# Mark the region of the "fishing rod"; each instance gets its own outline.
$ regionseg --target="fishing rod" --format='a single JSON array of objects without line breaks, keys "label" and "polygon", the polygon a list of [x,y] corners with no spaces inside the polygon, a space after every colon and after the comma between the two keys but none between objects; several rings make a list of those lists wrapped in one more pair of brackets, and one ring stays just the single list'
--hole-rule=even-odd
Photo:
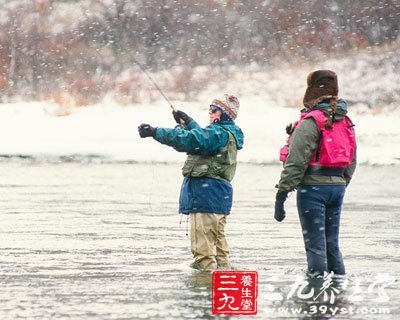
[{"label": "fishing rod", "polygon": [[[171,101],[170,100],[157,84],[151,76],[140,62],[134,57],[132,57],[132,59],[140,68],[153,84],[160,93],[168,103],[170,107],[174,112],[178,110],[173,106]],[[96,53],[100,55],[98,51],[96,49]]]},{"label": "fishing rod", "polygon": [[176,110],[169,99],[164,93],[151,76],[144,67],[138,60],[133,57],[132,58],[133,60],[140,68],[146,75],[156,88],[168,103],[170,107],[173,111],[177,111]]}]

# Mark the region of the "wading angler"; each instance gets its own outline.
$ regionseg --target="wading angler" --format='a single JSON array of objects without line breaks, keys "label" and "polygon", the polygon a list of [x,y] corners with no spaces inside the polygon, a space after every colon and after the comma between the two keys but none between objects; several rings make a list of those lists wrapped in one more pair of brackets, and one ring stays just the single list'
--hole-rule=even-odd
[{"label": "wading angler", "polygon": [[341,276],[345,276],[345,268],[341,252],[339,248],[339,233],[341,210],[346,188],[349,184],[356,166],[356,141],[354,126],[347,114],[347,106],[345,101],[338,98],[338,85],[336,73],[329,70],[319,70],[309,74],[307,81],[307,87],[303,101],[305,108],[301,112],[300,120],[287,127],[288,139],[287,144],[281,149],[280,160],[284,162],[284,167],[279,181],[275,204],[275,220],[282,221],[285,217],[284,203],[289,192],[297,189],[297,207],[302,230],[308,265],[308,276],[313,277],[319,277],[328,272]]},{"label": "wading angler", "polygon": [[203,129],[192,118],[182,111],[173,111],[173,116],[179,126],[172,128],[157,128],[147,124],[143,124],[138,127],[140,138],[151,137],[158,142],[172,147],[179,152],[185,152],[188,156],[182,169],[182,173],[184,177],[180,193],[179,204],[179,212],[185,215],[189,215],[190,223],[190,232],[191,250],[193,254],[193,260],[192,267],[203,271],[211,271],[219,268],[230,269],[229,249],[225,234],[225,226],[232,207],[233,191],[231,182],[235,174],[237,159],[237,151],[242,149],[244,137],[242,131],[235,123],[239,108],[239,100],[233,95],[226,94],[221,97],[213,100],[209,108],[209,125]]}]

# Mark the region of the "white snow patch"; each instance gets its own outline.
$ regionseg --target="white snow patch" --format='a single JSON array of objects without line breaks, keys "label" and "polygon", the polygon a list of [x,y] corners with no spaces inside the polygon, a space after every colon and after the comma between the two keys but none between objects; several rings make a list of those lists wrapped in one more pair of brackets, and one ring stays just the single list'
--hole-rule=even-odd
[{"label": "white snow patch", "polygon": [[[148,123],[154,126],[172,128],[176,125],[168,105],[164,103],[145,104],[123,107],[110,103],[78,108],[69,116],[60,117],[52,116],[51,111],[55,106],[49,103],[32,102],[28,103],[0,104],[0,133],[2,140],[0,147],[0,155],[28,155],[37,156],[46,155],[97,154],[119,160],[154,161],[183,161],[186,154],[177,152],[168,146],[162,145],[150,138],[140,139],[136,128],[142,123]],[[239,161],[263,163],[278,162],[279,150],[286,140],[285,128],[288,123],[296,120],[300,110],[267,105],[261,97],[243,97],[237,123],[245,134],[244,147],[239,153]],[[353,113],[350,109],[350,114],[356,126],[359,162],[375,164],[386,164],[399,163],[400,159],[400,137],[399,114],[363,114]],[[202,126],[208,125],[208,106],[211,98],[203,103],[176,103],[177,107],[192,116]]]}]

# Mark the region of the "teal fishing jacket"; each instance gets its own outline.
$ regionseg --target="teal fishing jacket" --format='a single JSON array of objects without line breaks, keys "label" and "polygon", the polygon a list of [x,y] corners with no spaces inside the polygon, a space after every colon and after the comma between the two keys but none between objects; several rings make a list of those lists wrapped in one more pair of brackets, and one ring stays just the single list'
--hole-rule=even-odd
[{"label": "teal fishing jacket", "polygon": [[202,129],[193,119],[187,124],[187,128],[177,127],[173,129],[167,128],[157,128],[154,139],[161,143],[172,147],[179,152],[184,152],[190,155],[211,155],[216,153],[227,144],[229,137],[227,131],[229,131],[234,136],[238,150],[242,149],[243,145],[243,135],[242,130],[231,121],[214,123]]},{"label": "teal fishing jacket", "polygon": [[[161,143],[172,147],[179,152],[185,152],[190,156],[214,156],[223,148],[228,144],[229,138],[228,130],[232,134],[236,142],[237,151],[242,149],[244,137],[241,129],[232,122],[221,122],[209,125],[205,128],[201,128],[193,119],[187,124],[187,128],[178,127],[174,129],[162,128],[157,128],[154,139]],[[195,177],[185,176],[181,188],[179,202],[179,212],[184,214],[195,213],[206,213],[229,214],[232,206],[233,190],[229,181],[225,179],[218,179],[211,177]]]}]

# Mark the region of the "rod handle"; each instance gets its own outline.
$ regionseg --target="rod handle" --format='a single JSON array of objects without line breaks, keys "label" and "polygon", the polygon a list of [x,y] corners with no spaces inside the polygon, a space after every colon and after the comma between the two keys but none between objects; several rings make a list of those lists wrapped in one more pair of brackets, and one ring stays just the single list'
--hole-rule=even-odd
[{"label": "rod handle", "polygon": [[[171,103],[170,106],[173,111],[174,112],[178,111],[177,110]],[[182,119],[180,119],[180,123],[181,125],[185,125],[185,121]]]}]

